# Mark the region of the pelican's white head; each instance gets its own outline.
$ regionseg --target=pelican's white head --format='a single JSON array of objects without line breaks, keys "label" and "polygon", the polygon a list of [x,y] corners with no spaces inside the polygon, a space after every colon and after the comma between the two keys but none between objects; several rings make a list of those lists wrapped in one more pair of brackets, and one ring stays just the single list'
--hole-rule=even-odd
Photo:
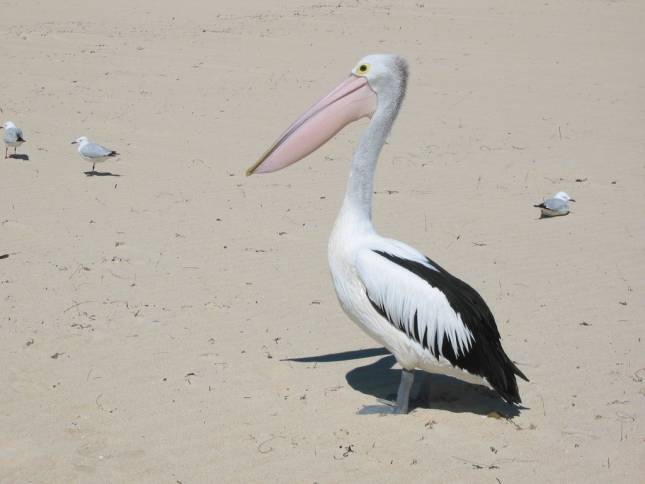
[{"label": "pelican's white head", "polygon": [[407,62],[399,56],[379,54],[365,56],[353,68],[349,77],[297,119],[273,144],[245,174],[249,175],[256,173],[266,173],[279,170],[302,159],[323,145],[348,124],[363,117],[372,117],[376,111],[390,109],[394,116],[404,95],[407,81]]},{"label": "pelican's white head", "polygon": [[555,194],[554,197],[555,198],[562,200],[566,202],[571,201],[575,202],[575,200],[573,199],[565,192],[560,191]]},{"label": "pelican's white head", "polygon": [[79,143],[81,144],[85,143],[89,141],[87,137],[83,136],[82,136],[71,142],[71,144],[75,144]]},{"label": "pelican's white head", "polygon": [[7,129],[11,128],[15,128],[16,127],[14,123],[11,121],[6,121],[2,126],[2,128]]},{"label": "pelican's white head", "polygon": [[[369,86],[376,94],[380,101],[386,97],[400,100],[404,95],[406,90],[408,74],[408,65],[404,58],[397,55],[389,54],[373,54],[364,57],[358,62],[352,71],[352,75],[367,79]],[[389,103],[378,103],[384,105]]]}]

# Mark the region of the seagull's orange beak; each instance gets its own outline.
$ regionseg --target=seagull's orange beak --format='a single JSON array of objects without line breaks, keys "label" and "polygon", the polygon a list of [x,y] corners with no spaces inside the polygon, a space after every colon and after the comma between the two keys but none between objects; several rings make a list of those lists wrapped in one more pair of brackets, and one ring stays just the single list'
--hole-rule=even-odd
[{"label": "seagull's orange beak", "polygon": [[256,173],[266,173],[279,170],[300,160],[314,151],[330,139],[348,124],[363,117],[371,117],[376,109],[377,105],[377,97],[370,87],[366,78],[352,75],[298,118],[259,159],[256,163],[245,172],[247,176]]}]

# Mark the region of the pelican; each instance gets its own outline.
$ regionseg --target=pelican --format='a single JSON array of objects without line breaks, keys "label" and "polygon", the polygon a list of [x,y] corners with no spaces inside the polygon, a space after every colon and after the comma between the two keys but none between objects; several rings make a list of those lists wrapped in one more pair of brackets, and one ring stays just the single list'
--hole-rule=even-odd
[{"label": "pelican", "polygon": [[9,158],[8,157],[8,150],[9,146],[14,147],[14,156],[16,153],[18,145],[19,146],[26,141],[23,136],[22,130],[16,126],[13,122],[7,120],[0,128],[0,129],[4,129],[4,141],[6,146],[5,153],[5,159]]},{"label": "pelican", "polygon": [[568,202],[576,202],[565,192],[559,191],[551,198],[546,199],[541,203],[533,206],[541,209],[541,218],[567,215],[570,211],[569,204]]},{"label": "pelican", "polygon": [[494,317],[481,296],[470,286],[409,245],[377,234],[371,219],[373,179],[378,157],[399,111],[406,90],[408,67],[404,58],[394,55],[368,55],[358,62],[347,79],[298,118],[247,171],[247,175],[277,171],[300,160],[321,146],[348,124],[363,117],[371,118],[360,139],[353,157],[345,197],[328,243],[328,260],[334,287],[342,309],[358,326],[392,353],[403,370],[396,399],[389,412],[407,414],[415,368],[430,372],[438,366],[453,367],[482,378],[507,402],[518,405],[521,401],[515,376],[528,380],[504,352]]},{"label": "pelican", "polygon": [[92,171],[89,173],[95,173],[95,164],[105,162],[108,158],[118,156],[119,153],[96,143],[91,142],[87,137],[83,136],[71,142],[71,144],[79,144],[78,151],[82,159],[92,163]]}]

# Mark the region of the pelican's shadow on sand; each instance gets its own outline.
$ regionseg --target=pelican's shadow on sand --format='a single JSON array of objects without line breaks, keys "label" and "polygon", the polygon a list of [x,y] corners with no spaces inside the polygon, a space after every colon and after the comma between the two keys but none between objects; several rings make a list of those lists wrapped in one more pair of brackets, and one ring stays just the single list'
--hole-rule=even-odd
[{"label": "pelican's shadow on sand", "polygon": [[112,177],[120,177],[121,175],[109,172],[91,171],[87,171],[83,173],[88,177],[96,176],[101,177],[109,176]]},{"label": "pelican's shadow on sand", "polygon": [[[410,409],[420,408],[445,410],[458,413],[472,413],[480,415],[488,415],[493,412],[507,418],[518,416],[522,408],[505,402],[497,393],[482,384],[473,384],[448,375],[437,373],[430,373],[427,379],[422,371],[416,370],[412,396],[425,394],[419,386],[430,383],[429,401],[410,400]],[[365,358],[376,356],[387,355],[368,365],[356,367],[346,374],[346,381],[355,390],[378,399],[395,401],[402,370],[392,368],[396,363],[395,358],[383,347],[308,357],[286,359],[289,361],[306,363],[313,362],[325,363]]]}]

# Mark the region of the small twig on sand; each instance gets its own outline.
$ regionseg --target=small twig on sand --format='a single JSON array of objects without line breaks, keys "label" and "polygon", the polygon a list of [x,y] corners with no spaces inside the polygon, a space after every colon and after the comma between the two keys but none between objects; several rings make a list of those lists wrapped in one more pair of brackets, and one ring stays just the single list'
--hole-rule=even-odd
[{"label": "small twig on sand", "polygon": [[453,458],[463,462],[469,464],[475,469],[499,469],[499,466],[498,466],[494,464],[487,465],[489,464],[480,464],[461,458],[456,456],[452,456]]},{"label": "small twig on sand", "polygon": [[271,452],[275,449],[274,448],[269,446],[267,448],[263,449],[264,446],[270,442],[274,440],[279,438],[283,439],[286,437],[280,436],[273,436],[263,441],[257,445],[257,450],[262,454],[266,454]]},{"label": "small twig on sand", "polygon": [[84,301],[76,303],[64,310],[63,313],[65,313],[72,309],[77,307],[82,304],[94,302],[95,301],[89,300],[85,301]]}]

